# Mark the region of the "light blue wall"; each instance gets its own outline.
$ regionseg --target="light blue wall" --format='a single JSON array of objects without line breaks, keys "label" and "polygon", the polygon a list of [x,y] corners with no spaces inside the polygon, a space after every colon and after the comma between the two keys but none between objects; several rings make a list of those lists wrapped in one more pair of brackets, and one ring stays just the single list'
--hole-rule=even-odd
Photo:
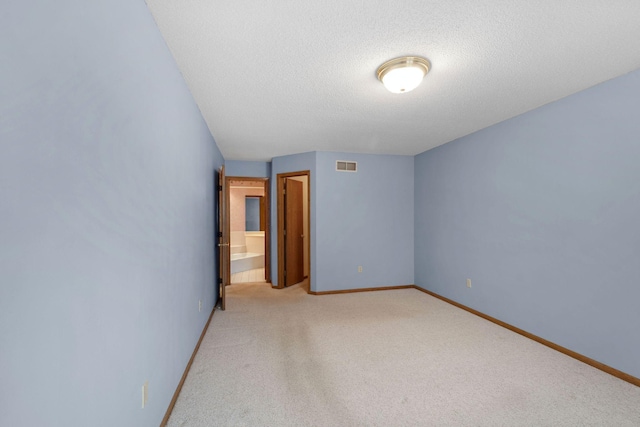
[{"label": "light blue wall", "polygon": [[[215,302],[214,231],[215,202],[214,175],[223,160],[144,2],[116,0],[40,2],[36,4],[11,0],[3,2],[0,28],[0,426],[158,426]],[[141,386],[149,380],[149,405],[141,410]],[[198,313],[198,299],[203,300],[203,311]]]},{"label": "light blue wall", "polygon": [[[312,152],[274,158],[272,162],[272,231],[277,231],[277,174],[306,170],[311,170],[310,232],[311,236],[311,290],[318,292],[337,290],[413,284],[414,280],[413,232],[414,194],[413,182],[414,170],[414,157],[336,153],[332,152]],[[358,162],[358,173],[339,172],[335,170],[337,160],[350,160]],[[272,240],[272,284],[277,285],[277,238]],[[358,274],[358,266],[363,266],[363,272]]]},{"label": "light blue wall", "polygon": [[313,288],[316,274],[316,262],[315,247],[314,243],[316,238],[316,216],[315,212],[316,202],[315,192],[316,182],[316,152],[308,152],[306,153],[296,154],[273,158],[271,164],[271,212],[271,277],[273,286],[278,285],[278,277],[277,222],[278,217],[277,204],[277,175],[283,173],[303,171],[310,170],[310,204],[309,208],[310,218],[310,233],[311,237],[310,258],[310,279]]},{"label": "light blue wall", "polygon": [[271,177],[271,162],[245,161],[241,161],[225,160],[225,174],[228,176],[246,177],[267,178]]},{"label": "light blue wall", "polygon": [[[415,183],[416,208],[415,229],[416,284],[632,375],[640,378],[640,311],[637,306],[640,299],[640,168],[638,164],[640,157],[640,72],[636,71],[416,156]],[[472,289],[466,288],[465,279],[472,278]]]},{"label": "light blue wall", "polygon": [[[413,254],[414,240],[414,190],[413,186],[414,158],[409,156],[395,156],[318,152],[316,158],[315,214],[317,231],[315,242],[317,263],[315,291],[323,291],[414,284],[414,258]],[[336,160],[357,161],[358,173],[336,171]],[[358,265],[363,267],[362,273],[358,273]]]}]

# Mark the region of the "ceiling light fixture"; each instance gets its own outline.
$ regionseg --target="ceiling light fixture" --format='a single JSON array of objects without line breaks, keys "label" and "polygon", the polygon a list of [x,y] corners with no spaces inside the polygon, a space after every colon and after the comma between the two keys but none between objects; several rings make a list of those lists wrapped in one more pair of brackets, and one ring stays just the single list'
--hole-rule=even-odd
[{"label": "ceiling light fixture", "polygon": [[431,65],[427,59],[415,56],[407,56],[393,59],[386,62],[379,67],[376,74],[378,78],[391,93],[403,93],[408,92],[416,88],[421,82],[425,75],[429,72]]}]

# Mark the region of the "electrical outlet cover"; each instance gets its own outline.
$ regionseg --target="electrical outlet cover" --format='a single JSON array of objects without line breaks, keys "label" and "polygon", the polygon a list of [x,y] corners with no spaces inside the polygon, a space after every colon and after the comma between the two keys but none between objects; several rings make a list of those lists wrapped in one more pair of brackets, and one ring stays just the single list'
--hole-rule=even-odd
[{"label": "electrical outlet cover", "polygon": [[146,405],[148,401],[148,381],[146,381],[142,387],[142,407],[143,409]]}]

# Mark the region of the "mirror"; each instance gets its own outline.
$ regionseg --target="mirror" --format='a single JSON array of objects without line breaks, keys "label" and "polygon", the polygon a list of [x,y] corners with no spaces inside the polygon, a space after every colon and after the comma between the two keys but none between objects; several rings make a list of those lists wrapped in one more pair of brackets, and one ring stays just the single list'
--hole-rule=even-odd
[{"label": "mirror", "polygon": [[261,218],[261,212],[262,196],[245,196],[245,219],[246,223],[245,227],[245,231],[259,231],[263,230]]}]

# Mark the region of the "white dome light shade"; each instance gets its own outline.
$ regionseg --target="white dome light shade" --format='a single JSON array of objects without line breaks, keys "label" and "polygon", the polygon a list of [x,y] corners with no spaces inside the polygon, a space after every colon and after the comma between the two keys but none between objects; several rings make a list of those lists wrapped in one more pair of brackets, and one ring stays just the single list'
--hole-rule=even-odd
[{"label": "white dome light shade", "polygon": [[396,68],[391,70],[382,77],[382,81],[385,87],[392,93],[401,93],[408,92],[416,88],[421,82],[424,76],[424,72],[422,68],[414,67],[404,67],[402,68]]},{"label": "white dome light shade", "polygon": [[377,72],[378,78],[391,93],[406,93],[416,88],[430,69],[430,64],[428,60],[418,57],[401,57],[386,62],[380,66]]}]

